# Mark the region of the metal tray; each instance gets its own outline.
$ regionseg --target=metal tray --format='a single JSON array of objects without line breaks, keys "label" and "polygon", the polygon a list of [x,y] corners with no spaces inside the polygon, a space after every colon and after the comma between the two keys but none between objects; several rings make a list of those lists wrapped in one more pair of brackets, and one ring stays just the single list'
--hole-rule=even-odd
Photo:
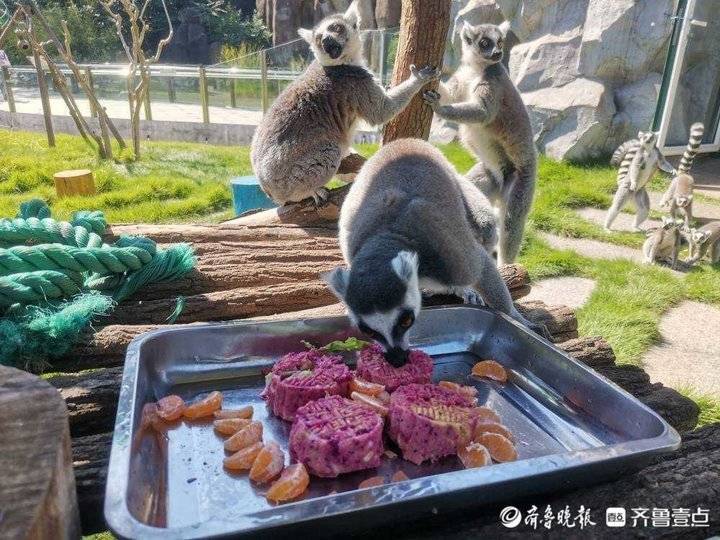
[{"label": "metal tray", "polygon": [[[652,456],[678,448],[680,436],[660,417],[629,394],[505,316],[481,307],[457,306],[423,309],[412,331],[410,343],[435,357],[435,378],[476,385],[480,400],[496,410],[516,437],[519,461],[465,471],[455,456],[430,465],[416,466],[399,458],[384,460],[379,470],[362,471],[331,479],[311,479],[310,489],[301,501],[272,507],[244,475],[230,475],[222,468],[223,448],[210,423],[177,424],[163,437],[138,433],[142,405],[174,392],[189,400],[212,390],[223,390],[226,409],[253,403],[256,417],[264,423],[266,440],[277,440],[286,450],[289,424],[269,415],[259,395],[264,383],[263,373],[285,352],[304,350],[300,340],[323,343],[356,335],[345,317],[259,323],[246,322],[184,326],[152,332],[136,338],[128,347],[112,447],[105,500],[105,518],[115,534],[128,538],[191,538],[260,533],[277,534],[278,528],[292,525],[295,535],[306,525],[326,533],[411,517],[420,513],[507,500],[545,491],[564,489],[606,479],[642,465]],[[469,379],[470,367],[481,358],[494,358],[507,366],[510,379],[506,385]],[[395,470],[402,470],[411,480],[361,490],[356,487],[365,478],[382,474],[388,479]]]}]

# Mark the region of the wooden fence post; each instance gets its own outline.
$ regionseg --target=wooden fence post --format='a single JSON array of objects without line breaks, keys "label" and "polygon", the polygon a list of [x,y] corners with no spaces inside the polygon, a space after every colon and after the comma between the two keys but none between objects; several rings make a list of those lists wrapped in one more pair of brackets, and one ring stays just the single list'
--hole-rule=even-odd
[{"label": "wooden fence post", "polygon": [[52,121],[52,114],[50,105],[48,88],[44,70],[42,66],[42,62],[37,50],[33,49],[33,58],[36,70],[39,90],[40,91],[44,120],[49,147],[55,147],[56,143]]},{"label": "wooden fence post", "polygon": [[199,70],[199,86],[201,105],[202,111],[203,123],[208,124],[210,123],[209,114],[209,102],[208,87],[206,71],[205,66],[200,65]]},{"label": "wooden fence post", "polygon": [[[94,92],[94,80],[91,69],[90,67],[86,67],[85,71],[85,75],[88,87]],[[97,117],[98,113],[97,109],[93,101],[89,99],[89,103],[90,113],[91,117]]]},{"label": "wooden fence post", "polygon": [[266,50],[260,50],[261,76],[261,100],[263,115],[267,112],[269,106],[268,87],[268,80],[267,59]]},{"label": "wooden fence post", "polygon": [[142,75],[146,89],[144,97],[144,111],[146,120],[152,120],[151,102],[150,91],[150,82],[151,82],[149,70],[148,68],[144,68],[142,74]]},{"label": "wooden fence post", "polygon": [[168,98],[170,103],[175,103],[176,101],[176,94],[174,81],[174,77],[170,76],[167,80],[168,92]]},{"label": "wooden fence post", "polygon": [[230,102],[231,108],[236,108],[237,104],[236,103],[235,80],[231,78],[229,79],[230,89]]},{"label": "wooden fence post", "polygon": [[8,102],[9,112],[14,114],[16,111],[16,106],[10,78],[9,68],[5,67],[1,67],[2,75],[2,79],[4,91],[6,98]]}]

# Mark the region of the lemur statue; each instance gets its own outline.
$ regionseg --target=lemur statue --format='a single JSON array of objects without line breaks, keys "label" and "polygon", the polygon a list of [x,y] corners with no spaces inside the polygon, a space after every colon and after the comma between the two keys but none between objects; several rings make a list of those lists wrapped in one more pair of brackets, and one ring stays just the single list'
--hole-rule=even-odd
[{"label": "lemur statue", "polygon": [[382,147],[365,164],[352,185],[341,209],[339,221],[339,241],[344,258],[349,268],[337,268],[323,276],[331,290],[346,304],[352,323],[384,347],[388,361],[397,367],[405,363],[409,344],[408,333],[421,307],[421,289],[445,293],[462,293],[467,302],[484,301],[487,305],[547,335],[545,328],[528,322],[517,310],[493,260],[483,245],[483,238],[492,238],[492,211],[475,188],[467,182],[461,185],[461,178],[440,151],[427,142],[417,139],[400,139]]},{"label": "lemur statue", "polygon": [[691,227],[692,214],[694,179],[689,173],[695,157],[702,142],[704,131],[704,125],[701,123],[696,123],[691,126],[688,144],[678,167],[678,174],[673,179],[668,189],[660,201],[660,207],[668,208],[670,215],[674,218],[683,217],[687,228]]},{"label": "lemur statue", "polygon": [[341,161],[349,152],[353,139],[356,121],[361,118],[374,125],[384,124],[404,109],[415,94],[428,82],[439,77],[439,71],[430,65],[418,70],[412,65],[410,78],[386,92],[375,82],[372,75],[364,66],[361,55],[362,46],[358,29],[358,0],[354,1],[345,13],[326,17],[311,30],[299,29],[300,36],[308,42],[316,59],[300,77],[286,88],[276,99],[256,131],[251,144],[251,163],[264,192],[280,205],[312,197],[318,205],[326,199],[328,194],[324,186],[337,171]]},{"label": "lemur statue", "polygon": [[617,181],[618,187],[605,220],[605,229],[609,231],[618,214],[629,200],[633,196],[636,207],[636,214],[634,222],[634,230],[641,231],[640,225],[646,220],[650,209],[650,200],[645,186],[659,168],[664,171],[674,175],[678,173],[674,168],[664,157],[656,146],[657,135],[652,132],[645,132],[639,131],[637,139],[630,140],[622,144],[614,153],[610,162],[613,166],[619,166]]},{"label": "lemur statue", "polygon": [[689,256],[686,262],[691,265],[696,263],[702,259],[707,253],[711,263],[714,264],[720,261],[720,221],[715,221],[707,224],[697,229],[690,229],[687,236],[690,248],[689,252]]},{"label": "lemur statue", "polygon": [[508,25],[483,24],[474,26],[465,23],[461,30],[462,50],[462,61],[459,68],[440,92],[425,92],[424,98],[441,118],[460,123],[460,140],[480,160],[465,177],[478,186],[495,207],[498,223],[498,265],[515,261],[520,249],[525,224],[532,202],[536,179],[536,153],[529,116],[519,92],[511,80],[502,61],[502,47]]},{"label": "lemur statue", "polygon": [[682,221],[678,221],[671,217],[663,216],[661,226],[647,233],[647,238],[642,248],[645,264],[654,264],[658,262],[662,262],[670,264],[673,269],[676,267],[681,238],[681,233]]}]

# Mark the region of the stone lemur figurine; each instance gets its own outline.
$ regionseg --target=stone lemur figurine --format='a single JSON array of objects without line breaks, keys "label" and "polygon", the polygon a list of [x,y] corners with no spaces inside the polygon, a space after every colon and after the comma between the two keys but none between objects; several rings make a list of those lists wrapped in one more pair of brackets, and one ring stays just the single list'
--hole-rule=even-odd
[{"label": "stone lemur figurine", "polygon": [[508,25],[504,23],[500,26],[485,24],[474,26],[465,23],[461,30],[462,60],[459,68],[440,92],[425,92],[424,98],[440,118],[460,123],[460,140],[480,160],[465,177],[479,187],[495,208],[498,222],[498,265],[515,261],[520,249],[524,228],[534,194],[537,158],[529,115],[519,92],[511,80],[502,61],[502,47]]},{"label": "stone lemur figurine", "polygon": [[421,69],[411,68],[412,75],[404,82],[386,91],[374,81],[372,74],[364,67],[361,55],[362,46],[358,30],[357,2],[363,0],[355,0],[345,13],[326,17],[311,30],[300,29],[299,33],[310,45],[316,59],[300,77],[286,88],[276,99],[256,131],[251,144],[251,163],[264,192],[280,205],[312,197],[318,204],[326,198],[328,193],[324,186],[337,171],[341,161],[349,152],[353,139],[355,124],[361,118],[374,125],[386,123],[405,108],[413,97],[427,82],[438,78],[439,72],[436,68],[428,66]]},{"label": "stone lemur figurine", "polygon": [[697,263],[707,254],[712,265],[720,261],[720,221],[715,221],[707,224],[697,229],[690,229],[687,235],[687,239],[689,244],[689,256],[686,262],[691,265]]},{"label": "stone lemur figurine", "polygon": [[702,142],[705,126],[701,123],[696,123],[691,126],[689,141],[678,167],[678,173],[673,179],[668,189],[663,196],[660,202],[660,206],[669,210],[670,215],[674,218],[683,217],[686,228],[691,228],[693,197],[694,179],[689,173],[695,157]]},{"label": "stone lemur figurine", "polygon": [[630,140],[622,144],[614,153],[610,161],[611,165],[619,166],[617,181],[618,187],[605,220],[605,229],[609,231],[618,214],[629,200],[633,196],[636,207],[636,214],[634,224],[635,230],[640,231],[640,226],[647,218],[650,208],[650,200],[645,186],[659,168],[676,176],[677,172],[664,157],[656,146],[657,137],[655,133],[639,131],[637,139]]},{"label": "stone lemur figurine", "polygon": [[496,266],[483,244],[484,239],[492,239],[494,223],[490,206],[477,189],[467,182],[461,185],[461,177],[437,148],[420,139],[400,139],[382,147],[365,164],[352,185],[341,209],[339,221],[339,243],[348,268],[338,268],[324,275],[331,289],[347,306],[349,317],[357,327],[384,347],[388,361],[397,367],[405,363],[408,350],[408,333],[421,307],[421,289],[444,293],[461,294],[467,302],[483,301],[487,305],[546,335],[546,328],[528,322],[514,307],[509,291]]},{"label": "stone lemur figurine", "polygon": [[648,231],[646,240],[642,248],[645,264],[654,264],[660,262],[669,264],[673,269],[676,267],[681,241],[681,232],[683,225],[682,220],[677,220],[671,217],[663,216],[661,226],[649,231]]}]

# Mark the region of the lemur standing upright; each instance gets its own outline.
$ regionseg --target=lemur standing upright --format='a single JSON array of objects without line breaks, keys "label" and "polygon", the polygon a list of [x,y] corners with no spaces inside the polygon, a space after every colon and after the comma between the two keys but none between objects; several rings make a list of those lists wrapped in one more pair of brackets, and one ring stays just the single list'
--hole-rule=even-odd
[{"label": "lemur standing upright", "polygon": [[409,332],[421,307],[421,289],[446,293],[464,291],[465,301],[477,301],[477,295],[489,306],[547,335],[544,327],[530,324],[514,307],[510,294],[493,260],[484,247],[481,239],[493,236],[491,231],[477,232],[493,225],[491,208],[478,206],[469,211],[468,206],[483,200],[481,196],[467,197],[474,188],[467,182],[461,186],[457,172],[437,148],[420,139],[400,139],[382,147],[366,162],[352,185],[341,209],[339,224],[339,241],[344,258],[349,268],[337,268],[324,276],[333,292],[346,304],[352,323],[384,347],[388,361],[398,367],[406,362]]},{"label": "lemur standing upright", "polygon": [[645,186],[659,168],[664,171],[675,175],[677,170],[666,160],[656,145],[656,133],[639,131],[637,140],[631,140],[624,143],[614,152],[610,165],[619,166],[617,181],[618,187],[605,220],[605,229],[609,231],[618,214],[627,203],[632,196],[636,206],[636,214],[633,227],[638,231],[643,230],[639,227],[647,218],[650,208],[650,200]]},{"label": "lemur standing upright", "polygon": [[[498,220],[498,265],[515,261],[520,249],[525,224],[532,202],[536,179],[536,153],[529,115],[519,92],[511,80],[502,61],[502,47],[507,25],[484,24],[473,26],[466,23],[461,30],[462,50],[462,64],[441,92],[425,92],[424,98],[441,118],[460,123],[460,140],[480,161],[465,177],[478,186],[495,207]],[[448,99],[455,103],[444,103]]]},{"label": "lemur standing upright", "polygon": [[701,123],[696,123],[691,126],[688,144],[678,167],[678,174],[673,179],[668,189],[663,196],[660,202],[660,206],[668,208],[670,214],[673,218],[677,218],[681,213],[687,228],[691,227],[693,199],[694,179],[689,173],[695,157],[702,142],[704,131],[704,125]]},{"label": "lemur standing upright", "polygon": [[316,59],[300,77],[287,87],[276,99],[256,131],[251,144],[251,163],[263,190],[279,205],[312,197],[318,204],[327,197],[327,190],[323,187],[337,171],[341,161],[348,153],[353,140],[356,122],[361,118],[374,125],[384,124],[404,109],[423,85],[439,76],[439,71],[430,65],[418,70],[412,65],[410,78],[386,92],[375,82],[371,73],[364,67],[361,55],[362,46],[358,30],[357,2],[363,0],[355,0],[345,14],[332,15],[323,19],[312,30],[300,29],[299,33],[310,45]]}]

